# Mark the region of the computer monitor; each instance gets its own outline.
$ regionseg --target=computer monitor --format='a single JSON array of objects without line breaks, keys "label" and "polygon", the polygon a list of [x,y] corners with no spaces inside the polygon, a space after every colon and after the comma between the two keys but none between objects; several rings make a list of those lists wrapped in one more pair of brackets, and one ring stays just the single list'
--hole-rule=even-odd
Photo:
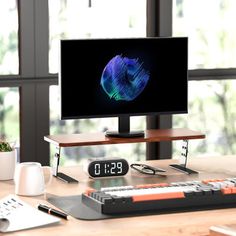
[{"label": "computer monitor", "polygon": [[173,114],[187,113],[188,101],[188,39],[185,37],[156,37],[150,38],[145,38],[100,39],[86,39],[64,40],[60,40],[60,64],[59,81],[61,105],[61,119],[73,119],[115,117],[119,117],[118,129],[113,132],[107,131],[106,135],[118,137],[135,137],[144,136],[144,131],[130,131],[130,116]]}]

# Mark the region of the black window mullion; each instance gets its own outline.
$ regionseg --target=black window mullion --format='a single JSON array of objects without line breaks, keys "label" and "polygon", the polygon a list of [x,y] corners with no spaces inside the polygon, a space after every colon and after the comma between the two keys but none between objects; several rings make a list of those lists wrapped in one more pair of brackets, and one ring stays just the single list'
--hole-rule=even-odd
[{"label": "black window mullion", "polygon": [[[35,0],[35,74],[36,78],[48,76],[49,72],[48,54],[49,52],[49,17],[48,0]],[[49,165],[50,158],[49,155],[49,144],[43,140],[43,136],[49,134],[49,88],[50,84],[46,83],[36,83],[36,91],[35,100],[36,108],[35,106],[36,120],[36,160],[45,165]]]},{"label": "black window mullion", "polygon": [[205,80],[216,80],[235,79],[236,77],[236,69],[234,68],[222,69],[219,68],[215,69],[204,69],[190,70],[189,73],[189,80],[200,80],[198,81]]},{"label": "black window mullion", "polygon": [[[49,147],[43,139],[43,136],[49,133],[49,87],[52,81],[44,78],[47,78],[48,74],[48,0],[19,0],[19,20],[20,28],[19,32],[20,52],[20,73],[19,77],[20,97],[20,161],[37,161],[45,165],[49,164]],[[13,81],[17,84],[17,80]],[[28,81],[27,78],[31,78]]]},{"label": "black window mullion", "polygon": [[[34,14],[35,0],[19,0],[19,38],[20,72],[20,76],[19,80],[21,80],[21,77],[26,77],[33,78],[35,75],[35,50],[34,37],[35,39],[34,30]],[[24,85],[20,85],[20,161],[35,161],[36,151],[35,132],[36,134],[35,109],[35,84],[30,84]]]},{"label": "black window mullion", "polygon": [[35,56],[34,37],[34,4],[35,6],[34,0],[19,0],[18,8],[19,16],[19,50],[20,76],[25,77],[33,77],[35,73],[35,64],[34,60]]},{"label": "black window mullion", "polygon": [[[167,37],[172,35],[172,0],[147,0],[147,37],[154,37],[165,36]],[[150,160],[153,159],[162,159],[171,158],[172,154],[172,146],[171,142],[161,142],[157,143],[146,143],[146,159]],[[159,116],[147,116],[147,129],[155,129],[172,128],[172,115],[161,115]]]}]

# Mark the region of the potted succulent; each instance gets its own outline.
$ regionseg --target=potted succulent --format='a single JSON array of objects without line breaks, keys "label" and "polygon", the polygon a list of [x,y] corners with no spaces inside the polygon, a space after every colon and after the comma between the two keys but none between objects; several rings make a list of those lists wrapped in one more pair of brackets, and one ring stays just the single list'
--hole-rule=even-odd
[{"label": "potted succulent", "polygon": [[14,175],[15,168],[16,162],[15,148],[11,146],[12,145],[8,142],[3,140],[0,140],[0,180],[8,180],[13,179]]},{"label": "potted succulent", "polygon": [[5,141],[0,141],[0,152],[9,152],[13,151],[13,149],[9,143]]}]

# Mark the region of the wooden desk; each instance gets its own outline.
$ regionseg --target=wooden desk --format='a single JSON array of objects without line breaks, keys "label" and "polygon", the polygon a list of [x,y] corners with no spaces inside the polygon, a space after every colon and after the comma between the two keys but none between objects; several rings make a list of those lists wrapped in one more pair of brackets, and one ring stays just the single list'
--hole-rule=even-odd
[{"label": "wooden desk", "polygon": [[[203,211],[188,212],[167,214],[121,218],[92,221],[83,221],[70,217],[68,221],[62,220],[59,225],[21,231],[7,234],[8,236],[12,235],[23,236],[36,236],[61,235],[65,236],[76,235],[88,236],[89,235],[108,236],[110,235],[114,236],[127,235],[131,236],[144,235],[148,236],[153,235],[169,236],[172,235],[176,236],[181,235],[209,235],[209,228],[214,225],[236,224],[236,208],[230,209],[226,209]],[[55,178],[47,189],[44,196],[34,197],[21,197],[21,199],[36,207],[40,203],[47,203],[45,199],[50,195],[66,196],[79,194],[85,190],[88,186],[97,188],[114,185],[123,185],[149,183],[185,181],[187,180],[217,178],[236,177],[236,156],[232,157],[206,158],[195,159],[190,157],[189,162],[190,167],[200,171],[199,175],[188,176],[172,169],[168,169],[170,176],[166,177],[154,177],[144,176],[133,171],[129,171],[128,175],[124,177],[95,180],[90,179],[82,172],[81,167],[64,167],[62,171],[79,180],[80,184],[66,184]],[[0,198],[14,192],[14,186],[13,181],[0,181]],[[149,161],[148,164],[157,165],[163,168],[168,168],[169,164],[175,162],[172,160],[163,160],[159,161]]]}]

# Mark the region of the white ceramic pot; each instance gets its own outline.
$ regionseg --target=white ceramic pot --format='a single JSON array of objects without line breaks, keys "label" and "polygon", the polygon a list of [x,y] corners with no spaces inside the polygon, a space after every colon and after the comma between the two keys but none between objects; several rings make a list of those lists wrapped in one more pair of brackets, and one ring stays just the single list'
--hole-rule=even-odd
[{"label": "white ceramic pot", "polygon": [[8,152],[0,152],[0,180],[10,180],[14,178],[14,174],[16,163],[16,157],[15,150]]}]

